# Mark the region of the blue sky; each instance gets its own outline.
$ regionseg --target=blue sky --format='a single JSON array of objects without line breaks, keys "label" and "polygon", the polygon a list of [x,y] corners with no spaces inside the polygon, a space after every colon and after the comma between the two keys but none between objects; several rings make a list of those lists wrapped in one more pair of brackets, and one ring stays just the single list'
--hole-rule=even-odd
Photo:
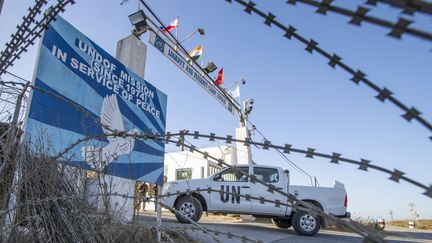
[{"label": "blue sky", "polygon": [[[241,90],[241,98],[254,97],[255,105],[250,120],[274,144],[290,144],[301,149],[314,148],[323,153],[337,152],[348,158],[357,159],[363,158],[391,170],[395,168],[405,172],[407,176],[428,185],[432,182],[432,143],[428,138],[432,133],[415,121],[409,123],[400,117],[402,111],[387,102],[383,104],[374,98],[376,94],[362,84],[356,85],[350,81],[351,76],[340,69],[333,70],[321,56],[304,51],[304,45],[295,40],[287,40],[278,28],[265,26],[261,17],[246,14],[238,3],[229,4],[225,0],[215,1],[187,0],[183,1],[149,0],[148,2],[166,24],[180,15],[179,36],[181,40],[198,27],[206,28],[206,37],[196,35],[183,43],[189,51],[199,44],[203,44],[204,62],[213,61],[220,67],[224,66],[226,84],[244,77],[247,83]],[[325,16],[314,13],[314,8],[300,4],[293,6],[282,1],[255,1],[259,9],[272,12],[280,22],[294,26],[302,36],[316,40],[321,48],[331,53],[336,53],[351,67],[362,70],[377,86],[389,88],[399,100],[420,110],[426,120],[432,121],[432,42],[405,35],[400,41],[386,36],[387,29],[365,23],[360,27],[347,24],[348,18],[330,13]],[[422,218],[432,218],[432,200],[421,194],[422,190],[404,182],[397,184],[387,179],[387,175],[376,171],[364,172],[349,164],[335,165],[324,159],[309,159],[294,154],[287,156],[310,174],[315,175],[322,186],[331,186],[334,179],[344,182],[349,194],[349,210],[356,216],[389,218],[388,211],[394,210],[396,218],[409,218],[408,203],[415,202]],[[186,128],[190,130],[223,135],[234,133],[239,121],[148,43],[148,35],[144,34],[141,39],[148,45],[145,79],[168,95],[167,130],[174,131]],[[137,2],[133,0],[121,6],[119,1],[78,1],[74,6],[68,6],[62,16],[108,52],[115,55],[117,41],[129,35],[132,29],[127,16],[137,10]],[[6,43],[28,9],[35,1],[23,0],[18,4],[14,1],[6,0],[0,18],[0,45]],[[253,149],[253,158],[257,163],[282,166],[291,170],[291,183],[307,185],[310,180],[293,169],[274,152]],[[37,47],[33,46],[9,71],[31,79],[35,62]],[[369,13],[395,22],[400,14],[397,10],[380,4]],[[418,14],[414,16],[413,27],[432,32],[431,16]],[[351,8],[365,1],[335,1],[335,4]],[[198,146],[213,146],[219,144],[207,141],[195,141]],[[262,141],[260,135],[253,135],[253,140]],[[171,151],[177,148],[166,147]]]}]

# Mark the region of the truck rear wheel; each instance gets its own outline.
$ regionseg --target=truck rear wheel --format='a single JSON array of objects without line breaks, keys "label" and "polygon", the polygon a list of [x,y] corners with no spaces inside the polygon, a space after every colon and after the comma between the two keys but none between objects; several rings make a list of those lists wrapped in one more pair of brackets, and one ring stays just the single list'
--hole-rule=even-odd
[{"label": "truck rear wheel", "polygon": [[201,203],[199,200],[192,196],[184,196],[179,199],[180,200],[176,203],[175,208],[178,212],[175,212],[175,215],[178,221],[182,223],[191,223],[190,220],[192,220],[197,223],[200,219],[202,215],[203,211]]},{"label": "truck rear wheel", "polygon": [[297,211],[294,215],[292,219],[292,222],[294,230],[300,235],[311,236],[315,235],[319,230],[321,225],[321,222],[319,216],[315,216],[306,212],[302,211]]},{"label": "truck rear wheel", "polygon": [[273,218],[271,219],[273,224],[279,228],[283,228],[286,229],[292,226],[291,219],[283,219],[277,218]]}]

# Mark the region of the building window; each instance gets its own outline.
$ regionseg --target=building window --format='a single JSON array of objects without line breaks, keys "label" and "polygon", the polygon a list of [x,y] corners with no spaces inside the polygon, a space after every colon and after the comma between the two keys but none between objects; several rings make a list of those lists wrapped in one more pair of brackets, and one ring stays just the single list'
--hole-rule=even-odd
[{"label": "building window", "polygon": [[177,169],[176,172],[176,180],[189,179],[193,178],[192,177],[192,168],[184,168],[180,169]]},{"label": "building window", "polygon": [[202,167],[201,168],[201,178],[204,178],[204,169],[206,168]]}]

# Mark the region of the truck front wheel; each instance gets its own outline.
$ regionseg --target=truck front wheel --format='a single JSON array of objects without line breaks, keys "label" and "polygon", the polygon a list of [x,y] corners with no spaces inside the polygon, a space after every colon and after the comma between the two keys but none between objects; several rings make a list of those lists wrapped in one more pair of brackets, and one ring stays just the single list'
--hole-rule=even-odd
[{"label": "truck front wheel", "polygon": [[316,234],[319,231],[321,224],[319,216],[315,216],[306,212],[301,211],[297,211],[294,215],[292,219],[292,222],[294,230],[300,235],[312,236]]},{"label": "truck front wheel", "polygon": [[276,218],[272,218],[272,223],[279,228],[283,228],[286,229],[292,226],[291,219],[284,219]]},{"label": "truck front wheel", "polygon": [[176,210],[175,215],[178,221],[182,223],[191,223],[190,220],[192,220],[197,223],[200,219],[202,215],[203,211],[202,206],[199,200],[192,196],[182,196],[176,204],[175,207]]}]

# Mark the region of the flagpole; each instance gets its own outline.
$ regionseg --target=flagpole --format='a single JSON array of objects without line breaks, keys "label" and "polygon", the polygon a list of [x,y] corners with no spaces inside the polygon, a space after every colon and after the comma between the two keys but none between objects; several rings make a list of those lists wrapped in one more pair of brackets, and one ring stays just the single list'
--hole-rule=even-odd
[{"label": "flagpole", "polygon": [[201,62],[201,67],[204,68],[204,52],[202,49]]},{"label": "flagpole", "polygon": [[[201,53],[202,53],[201,56],[201,70],[203,70],[204,66],[203,62],[204,64],[204,53],[203,48],[202,46]],[[202,71],[201,74],[202,75],[204,76],[204,71]]]},{"label": "flagpole", "polygon": [[177,18],[178,22],[176,30],[176,41],[175,50],[177,50],[177,45],[179,44],[177,44],[179,41],[178,36],[179,22],[179,15]]},{"label": "flagpole", "polygon": [[240,85],[239,86],[239,95],[238,99],[240,99],[238,101],[241,106],[240,102],[241,104],[241,98]]}]

